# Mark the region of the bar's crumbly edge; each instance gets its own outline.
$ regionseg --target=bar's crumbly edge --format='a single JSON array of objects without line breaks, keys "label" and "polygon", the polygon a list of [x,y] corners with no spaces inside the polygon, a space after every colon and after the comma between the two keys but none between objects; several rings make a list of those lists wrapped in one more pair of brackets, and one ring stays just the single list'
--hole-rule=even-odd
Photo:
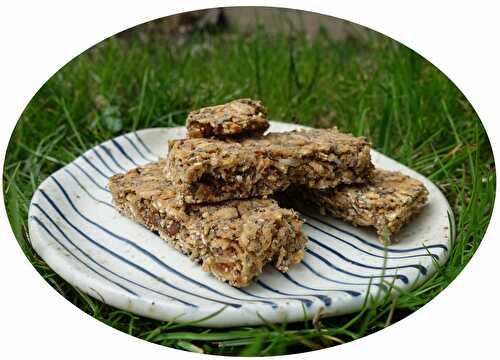
[{"label": "bar's crumbly edge", "polygon": [[188,138],[238,138],[256,136],[262,135],[268,129],[270,125],[267,119],[267,110],[260,101],[245,98],[234,100],[225,104],[206,107],[193,111],[189,113],[186,121],[187,135]]},{"label": "bar's crumbly edge", "polygon": [[423,183],[399,172],[376,169],[370,182],[364,184],[342,185],[334,189],[320,190],[297,188],[291,189],[280,197],[280,203],[289,205],[293,204],[297,205],[297,200],[299,199],[313,205],[318,208],[322,214],[328,214],[357,226],[365,226],[374,227],[379,237],[379,241],[384,244],[390,244],[397,241],[396,233],[422,210],[427,203],[429,193]]},{"label": "bar's crumbly edge", "polygon": [[184,139],[170,141],[168,160],[165,172],[179,188],[179,201],[183,203],[193,203],[216,202],[237,198],[264,197],[285,189],[291,184],[301,184],[311,188],[332,188],[340,184],[361,183],[369,180],[373,167],[370,157],[370,143],[364,138],[358,138],[348,134],[339,133],[336,129],[313,129],[293,131],[282,133],[270,133],[262,137],[234,142],[215,139]]},{"label": "bar's crumbly edge", "polygon": [[236,287],[248,286],[254,278],[259,275],[266,264],[270,263],[282,272],[286,272],[290,266],[301,261],[307,240],[302,231],[302,221],[293,210],[280,208],[274,200],[266,199],[237,200],[211,205],[193,205],[177,206],[174,200],[175,189],[162,175],[161,169],[163,165],[161,161],[128,171],[126,174],[113,175],[109,182],[114,204],[121,214],[145,226],[150,230],[156,232],[173,247],[187,255],[194,261],[202,264],[203,270],[211,272],[218,279]]}]

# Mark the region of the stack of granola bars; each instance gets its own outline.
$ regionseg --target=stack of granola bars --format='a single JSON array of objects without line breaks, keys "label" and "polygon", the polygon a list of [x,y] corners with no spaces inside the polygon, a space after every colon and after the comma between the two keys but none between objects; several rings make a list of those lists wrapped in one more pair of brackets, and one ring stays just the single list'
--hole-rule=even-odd
[{"label": "stack of granola bars", "polygon": [[[422,183],[400,173],[375,169],[370,158],[370,144],[366,139],[339,132],[335,129],[316,129],[264,134],[269,126],[265,109],[260,102],[241,98],[227,104],[204,108],[190,113],[187,119],[187,138],[170,141],[167,158],[112,177],[109,183],[115,205],[122,214],[148,227],[181,252],[189,256],[217,278],[237,287],[248,286],[268,263],[285,273],[291,265],[301,262],[307,240],[301,229],[302,222],[294,210],[280,206],[274,198],[287,199],[302,199],[317,206],[321,211],[361,226],[373,226],[385,242],[426,204],[428,192]],[[283,201],[288,206],[296,201]]]}]

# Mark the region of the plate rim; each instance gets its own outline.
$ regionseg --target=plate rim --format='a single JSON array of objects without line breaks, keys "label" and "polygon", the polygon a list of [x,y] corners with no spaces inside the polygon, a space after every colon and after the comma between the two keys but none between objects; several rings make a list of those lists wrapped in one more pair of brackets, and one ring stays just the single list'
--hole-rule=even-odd
[{"label": "plate rim", "polygon": [[[47,264],[51,269],[73,286],[81,290],[91,284],[96,288],[94,293],[85,292],[89,295],[109,305],[146,317],[161,320],[165,320],[166,309],[158,309],[163,313],[152,313],[144,308],[150,305],[146,299],[135,299],[144,305],[137,307],[130,303],[130,299],[120,299],[122,293],[104,297],[99,292],[107,293],[106,294],[115,292],[113,287],[107,286],[104,281],[98,281],[87,274],[77,271],[67,271],[74,268],[74,260],[66,256],[61,256],[59,251],[51,251],[44,243],[48,235],[42,234],[38,225],[36,226],[33,218],[34,206],[40,198],[40,190],[46,188],[49,181],[55,176],[65,171],[66,168],[98,146],[133,133],[137,134],[162,131],[170,132],[183,131],[186,127],[161,127],[147,128],[118,135],[94,146],[78,156],[70,162],[48,176],[40,184],[34,192],[30,202],[28,213],[28,231],[31,245],[36,252]],[[445,201],[450,227],[450,233],[446,238],[446,246],[448,250],[439,257],[439,264],[444,264],[448,259],[456,237],[455,228],[455,218],[451,206],[439,187],[423,175],[403,164],[371,148],[373,154],[391,162],[403,171],[402,172],[432,185],[441,201]],[[245,316],[246,323],[237,322],[231,323],[226,320],[221,322],[214,318],[195,324],[195,326],[208,327],[225,327],[262,324],[262,321],[255,321],[255,312],[251,317]],[[271,125],[289,127],[290,129],[299,127],[310,128],[303,125],[283,122],[271,121]],[[437,270],[434,265],[429,271],[427,275],[417,279],[410,285],[418,286]],[[270,316],[270,322],[282,322],[284,319]],[[172,307],[178,307],[183,305],[171,302]],[[304,320],[300,318],[290,319],[290,322]],[[235,312],[223,310],[228,315]],[[328,316],[335,316],[334,312]],[[359,310],[345,312],[351,313]],[[253,315],[254,321],[250,319]]]}]

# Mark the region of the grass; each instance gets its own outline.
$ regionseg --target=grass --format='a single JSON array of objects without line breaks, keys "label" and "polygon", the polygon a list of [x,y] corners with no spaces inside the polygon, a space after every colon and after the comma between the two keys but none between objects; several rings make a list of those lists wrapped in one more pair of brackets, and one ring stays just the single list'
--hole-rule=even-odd
[{"label": "grass", "polygon": [[[198,33],[182,41],[168,41],[155,36],[114,37],[85,52],[56,73],[36,94],[22,115],[9,143],[4,170],[4,190],[8,215],[17,240],[33,266],[59,293],[87,313],[105,323],[129,334],[159,344],[189,351],[228,355],[272,355],[296,353],[342,344],[379,330],[407,316],[429,302],[453,280],[467,264],[479,245],[489,223],[495,196],[494,160],[485,131],[474,110],[461,93],[441,72],[414,52],[388,39],[375,36],[368,41],[336,43],[323,33],[312,41],[298,32],[292,36],[279,35],[271,36],[260,30],[249,36],[236,33]],[[387,298],[368,305],[362,312],[351,315],[291,324],[225,329],[208,329],[147,319],[106,305],[84,294],[64,281],[39,258],[30,245],[27,230],[27,211],[32,194],[40,183],[50,174],[96,144],[133,129],[182,125],[188,110],[211,104],[221,103],[239,97],[250,97],[264,100],[272,118],[319,127],[336,125],[343,131],[369,137],[376,149],[428,176],[442,189],[454,210],[457,238],[447,263],[424,283],[394,299]]]}]

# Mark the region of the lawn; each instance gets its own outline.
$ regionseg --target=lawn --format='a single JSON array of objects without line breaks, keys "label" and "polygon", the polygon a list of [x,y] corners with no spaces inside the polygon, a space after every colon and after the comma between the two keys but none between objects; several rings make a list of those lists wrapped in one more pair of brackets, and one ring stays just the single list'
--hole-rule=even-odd
[{"label": "lawn", "polygon": [[[473,108],[453,83],[430,63],[404,46],[377,35],[366,41],[334,42],[324,32],[312,41],[301,34],[271,36],[260,30],[249,36],[233,32],[197,33],[188,38],[167,40],[158,36],[131,35],[111,38],[80,55],[55,74],[36,94],[20,118],[9,145],[4,168],[4,190],[8,215],[17,240],[33,266],[59,293],[91,316],[124,332],[155,343],[189,351],[228,355],[277,355],[308,351],[341,344],[377,331],[411,314],[438,295],[464,268],[480,244],[489,222],[495,197],[495,165],[486,133]],[[318,127],[338,126],[340,130],[370,137],[374,148],[427,176],[442,189],[454,211],[457,238],[447,263],[424,283],[394,299],[383,299],[368,306],[358,314],[291,324],[213,330],[147,319],[106,305],[72,287],[51,270],[31,248],[27,231],[27,212],[33,192],[46,177],[93,146],[110,138],[134,129],[183,125],[187,112],[192,109],[241,97],[261,99],[268,108],[270,118]]]}]

